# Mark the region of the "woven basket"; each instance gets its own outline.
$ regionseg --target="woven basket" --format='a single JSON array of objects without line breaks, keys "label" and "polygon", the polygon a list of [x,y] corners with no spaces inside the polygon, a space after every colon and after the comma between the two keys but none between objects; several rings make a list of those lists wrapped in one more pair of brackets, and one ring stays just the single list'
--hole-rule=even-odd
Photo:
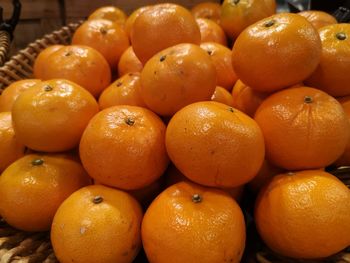
[{"label": "woven basket", "polygon": [[[9,36],[5,33],[0,32],[0,94],[10,84],[15,81],[32,77],[34,60],[41,51],[50,45],[59,44],[69,44],[73,33],[80,23],[73,23],[49,34],[38,40],[30,44],[24,49],[20,51],[1,67],[7,56],[9,49]],[[58,262],[53,252],[48,233],[28,233],[14,229],[0,219],[0,263],[7,263],[11,262],[20,263],[31,263],[38,262],[53,263]],[[298,261],[284,258],[275,254],[266,247],[259,239],[253,224],[248,224],[247,249],[242,262],[255,263],[314,263],[318,262],[341,263],[350,263],[350,251],[348,250],[338,254],[330,258],[319,261]],[[337,176],[350,188],[350,167],[330,170],[330,172]],[[252,214],[252,205],[253,198],[245,198],[251,203],[243,204],[243,208],[248,216]],[[142,250],[134,262],[148,262]]]}]

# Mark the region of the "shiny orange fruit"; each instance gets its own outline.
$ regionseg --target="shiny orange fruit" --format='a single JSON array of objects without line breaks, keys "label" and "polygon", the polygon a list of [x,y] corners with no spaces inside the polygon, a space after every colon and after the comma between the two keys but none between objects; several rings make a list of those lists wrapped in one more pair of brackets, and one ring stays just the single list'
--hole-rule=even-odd
[{"label": "shiny orange fruit", "polygon": [[227,45],[227,41],[225,33],[221,27],[216,23],[213,21],[209,19],[201,18],[197,18],[196,21],[199,27],[201,35],[201,42],[215,42],[221,44],[225,46]]},{"label": "shiny orange fruit", "polygon": [[298,14],[304,17],[317,29],[319,29],[325,26],[327,26],[333,24],[337,24],[337,22],[336,18],[329,14],[325,12],[316,10],[307,10],[305,11],[299,12]]},{"label": "shiny orange fruit", "polygon": [[192,16],[193,15],[196,19],[198,18],[202,18],[209,19],[219,24],[220,22],[221,7],[219,3],[209,2],[202,2],[197,4],[191,9]]},{"label": "shiny orange fruit", "polygon": [[211,98],[212,102],[213,101],[219,102],[225,104],[229,106],[233,106],[233,100],[232,96],[229,91],[228,91],[222,87],[218,86],[217,86],[214,93]]},{"label": "shiny orange fruit", "polygon": [[146,10],[149,6],[143,6],[133,11],[127,19],[125,23],[125,28],[124,26],[125,31],[129,38],[130,40],[131,38],[131,31],[134,23],[136,19],[142,12]]},{"label": "shiny orange fruit", "polygon": [[[350,166],[350,136],[349,139],[346,145],[345,151],[343,153],[340,157],[335,163],[338,166]],[[341,104],[350,123],[350,96],[346,97],[344,97],[337,100],[341,103]]]},{"label": "shiny orange fruit", "polygon": [[51,45],[46,48],[39,53],[34,62],[33,69],[33,73],[34,77],[38,79],[42,79],[43,78],[43,74],[42,72],[46,66],[49,62],[48,58],[51,54],[65,46],[61,45]]},{"label": "shiny orange fruit", "polygon": [[88,18],[88,20],[101,19],[106,19],[116,23],[121,26],[123,27],[126,21],[127,17],[127,16],[124,11],[114,6],[105,6],[95,10]]},{"label": "shiny orange fruit", "polygon": [[134,52],[132,47],[130,46],[124,51],[119,60],[118,67],[118,72],[119,76],[122,76],[129,73],[140,72],[142,71],[143,67],[142,63],[140,61],[136,56]]}]

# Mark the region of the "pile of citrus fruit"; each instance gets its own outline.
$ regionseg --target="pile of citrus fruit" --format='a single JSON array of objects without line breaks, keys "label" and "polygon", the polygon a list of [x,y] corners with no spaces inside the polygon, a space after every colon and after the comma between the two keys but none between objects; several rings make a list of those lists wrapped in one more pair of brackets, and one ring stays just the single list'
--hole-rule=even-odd
[{"label": "pile of citrus fruit", "polygon": [[246,246],[246,222],[239,203],[242,198],[255,199],[254,220],[259,234],[268,247],[281,256],[297,259],[324,259],[350,246],[350,190],[338,179],[324,170],[331,165],[342,166],[350,164],[350,24],[340,24],[328,14],[317,11],[308,11],[298,14],[284,13],[276,14],[275,0],[225,0],[222,5],[204,2],[190,10],[175,4],[158,4],[137,9],[129,16],[116,7],[104,7],[97,10],[75,31],[71,45],[53,45],[42,51],[34,62],[34,78],[15,82],[6,88],[0,98],[0,215],[13,227],[27,231],[50,231],[53,248],[59,262],[132,262],[142,247],[150,263],[209,263],[240,262]]}]

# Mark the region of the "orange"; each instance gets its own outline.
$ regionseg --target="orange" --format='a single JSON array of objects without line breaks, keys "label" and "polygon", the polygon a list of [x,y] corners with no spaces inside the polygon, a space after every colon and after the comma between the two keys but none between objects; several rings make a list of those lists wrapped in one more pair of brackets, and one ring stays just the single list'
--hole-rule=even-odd
[{"label": "orange", "polygon": [[140,206],[134,198],[125,192],[99,185],[93,185],[81,189],[72,194],[59,208],[54,218],[51,230],[51,240],[55,254],[60,262],[65,263],[69,262],[84,263],[107,262],[130,263],[135,258],[141,247],[141,240],[140,229],[142,217],[142,211]]},{"label": "orange", "polygon": [[220,22],[221,7],[219,3],[209,2],[203,2],[195,5],[191,10],[192,15],[197,19],[198,18],[202,18],[209,19],[219,24]]},{"label": "orange", "polygon": [[181,182],[164,190],[152,203],[146,212],[142,224],[142,240],[148,260],[153,263],[159,263],[163,262],[172,263],[178,262],[195,263],[231,262],[236,263],[240,262],[245,246],[245,224],[242,212],[240,208],[234,200],[226,193],[222,191],[210,188],[203,187],[189,182]]},{"label": "orange", "polygon": [[89,20],[83,23],[75,32],[72,39],[72,44],[79,45],[85,45],[93,48],[101,53],[108,62],[112,69],[116,70],[120,58],[122,54],[129,46],[129,40],[125,32],[118,24],[106,19],[95,19],[93,20]]},{"label": "orange", "polygon": [[305,11],[299,12],[298,14],[304,17],[317,29],[319,29],[325,26],[327,26],[333,24],[337,24],[337,22],[336,18],[329,14],[325,12],[316,10],[307,10]]},{"label": "orange", "polygon": [[197,45],[189,44],[180,44],[166,49],[160,52],[151,58],[144,67],[141,73],[141,93],[144,101],[148,108],[160,115],[165,116],[170,116],[183,107],[191,103],[210,99],[215,90],[216,84],[216,71],[213,63],[209,55]]},{"label": "orange", "polygon": [[298,87],[284,90],[276,93],[267,98],[260,106],[255,115],[255,119],[262,130],[265,139],[267,160],[284,169],[291,170],[315,169],[325,167],[333,163],[344,152],[346,144],[349,138],[349,121],[338,101],[324,92],[313,88],[305,87]]},{"label": "orange", "polygon": [[10,225],[16,228],[27,231],[45,231],[49,230],[56,211],[62,202],[72,193],[82,187],[90,184],[90,180],[80,163],[67,155],[47,155],[31,154],[25,156],[11,164],[0,176],[0,214]]},{"label": "orange", "polygon": [[240,33],[247,27],[256,22],[262,19],[274,15],[275,11],[269,2],[273,1],[261,0],[224,0],[222,4],[221,9],[220,24],[226,33],[229,38],[233,39],[237,38]]},{"label": "orange", "polygon": [[214,93],[211,98],[212,101],[220,102],[229,106],[233,106],[233,100],[232,96],[229,91],[228,91],[222,87],[218,86],[217,86]]},{"label": "orange", "polygon": [[128,73],[139,72],[141,72],[143,68],[143,66],[142,64],[136,56],[134,52],[132,47],[131,46],[125,50],[121,56],[119,60],[118,66],[118,70],[119,76],[122,76]]},{"label": "orange", "polygon": [[269,94],[259,92],[255,90],[244,84],[241,80],[237,80],[237,81],[234,86],[232,92],[233,102],[232,106],[241,111],[245,113],[251,117],[254,117],[255,112],[262,102],[268,95]]},{"label": "orange", "polygon": [[316,69],[321,57],[321,42],[317,30],[303,17],[296,14],[285,13],[281,13],[262,20],[250,26],[244,30],[236,40],[232,52],[232,61],[234,70],[241,81],[252,88],[262,92],[273,92],[278,90],[301,82],[311,74]]},{"label": "orange", "polygon": [[132,190],[142,188],[157,180],[162,175],[168,164],[168,158],[166,152],[164,140],[165,138],[165,125],[156,114],[144,108],[133,106],[120,105],[108,108],[98,113],[90,122],[83,134],[80,144],[80,156],[83,164],[89,175],[103,184],[127,190]]},{"label": "orange", "polygon": [[350,64],[350,24],[342,24],[331,25],[321,28],[319,31],[322,43],[322,51],[321,60],[317,68],[305,82],[306,84],[323,90],[333,96],[345,96],[350,95],[350,86],[348,85],[350,78],[348,71]]},{"label": "orange", "polygon": [[104,57],[97,51],[91,47],[77,45],[67,46],[60,49],[48,56],[47,60],[48,62],[44,67],[42,79],[47,80],[58,78],[66,79],[72,81],[86,89],[93,95],[96,97],[110,84],[111,78],[111,71],[108,63]]},{"label": "orange", "polygon": [[[350,166],[350,136],[349,139],[346,145],[346,146],[345,150],[341,156],[336,162],[335,164],[338,166]],[[344,97],[337,100],[341,103],[341,104],[348,118],[348,119],[350,123],[350,97]]]},{"label": "orange", "polygon": [[99,99],[99,103],[100,109],[104,109],[112,106],[121,105],[145,106],[140,93],[140,73],[130,73],[125,75],[118,79],[103,91]]},{"label": "orange", "polygon": [[51,45],[46,48],[39,53],[34,62],[33,70],[33,74],[35,78],[42,79],[43,75],[43,73],[42,73],[47,64],[49,63],[47,58],[53,53],[58,50],[65,46],[61,45]]},{"label": "orange", "polygon": [[88,20],[101,19],[106,19],[116,23],[121,26],[124,26],[125,22],[126,22],[127,16],[124,11],[114,6],[105,6],[100,8],[99,8],[92,13],[88,18]]},{"label": "orange", "polygon": [[199,46],[203,49],[209,54],[216,69],[217,77],[217,86],[221,86],[230,91],[231,91],[233,86],[238,79],[236,74],[233,69],[232,64],[231,54],[231,50],[224,46],[217,43],[210,42],[212,43],[203,43]]},{"label": "orange", "polygon": [[18,96],[24,91],[30,88],[36,84],[40,82],[40,80],[36,79],[26,79],[22,80],[16,81],[11,84],[1,93],[0,100],[0,112],[2,112],[11,111],[14,103]]},{"label": "orange", "polygon": [[131,36],[131,31],[134,23],[136,19],[142,12],[146,10],[149,6],[144,6],[139,8],[138,8],[132,12],[128,18],[127,19],[125,23],[125,27],[124,28],[130,40]]},{"label": "orange", "polygon": [[70,150],[78,145],[82,134],[89,121],[98,111],[98,104],[92,95],[80,86],[67,80],[57,80],[44,81],[39,83],[22,93],[15,102],[12,111],[13,123],[17,139],[30,148],[37,151],[52,152],[56,152]]},{"label": "orange", "polygon": [[235,187],[244,184],[252,179],[258,172],[264,160],[264,140],[260,129],[254,120],[238,110],[224,104],[212,101],[210,102],[200,102],[189,105],[182,109],[173,116],[167,127],[166,136],[166,147],[170,158],[177,168],[187,177],[191,180],[202,185],[220,187]]},{"label": "orange", "polygon": [[271,182],[262,190],[256,202],[255,219],[258,231],[265,242],[272,250],[282,255],[294,258],[303,259],[312,259],[328,257],[336,253],[350,245],[350,191],[341,181],[332,175],[320,170],[311,170],[309,171],[292,172],[275,176]]},{"label": "orange", "polygon": [[201,18],[197,18],[196,21],[199,27],[201,35],[201,42],[215,42],[221,44],[225,46],[227,45],[227,41],[225,33],[221,27],[216,23],[213,21],[209,19]]},{"label": "orange", "polygon": [[18,140],[14,131],[12,121],[11,112],[1,112],[0,115],[0,173],[16,160],[24,155],[26,149],[24,145],[20,142]]},{"label": "orange", "polygon": [[144,64],[154,55],[164,49],[180,43],[187,43],[200,44],[200,32],[195,20],[191,13],[185,8],[175,4],[164,3],[166,4],[159,4],[151,6],[139,14],[139,15],[135,20],[131,32],[131,42],[136,55],[140,60]]}]

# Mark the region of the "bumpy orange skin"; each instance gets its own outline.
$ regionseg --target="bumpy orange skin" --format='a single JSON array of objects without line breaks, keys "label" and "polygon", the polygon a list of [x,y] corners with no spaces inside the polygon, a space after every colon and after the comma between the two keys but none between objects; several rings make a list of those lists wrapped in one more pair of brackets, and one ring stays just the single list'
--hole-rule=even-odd
[{"label": "bumpy orange skin", "polygon": [[125,75],[118,79],[114,82],[108,87],[104,90],[99,98],[99,105],[101,110],[112,106],[121,105],[128,105],[144,107],[145,105],[141,96],[140,92],[141,86],[140,88],[141,83],[140,78],[140,73],[130,73]]},{"label": "bumpy orange skin", "polygon": [[124,30],[117,24],[109,20],[103,19],[96,19],[92,20],[89,20],[83,23],[75,32],[72,39],[72,44],[77,45],[84,45],[89,46],[100,52],[105,58],[108,62],[112,69],[116,70],[120,58],[122,54],[130,45],[129,40]]},{"label": "bumpy orange skin", "polygon": [[[54,216],[58,208],[65,199],[75,191],[91,183],[91,181],[81,164],[68,155],[47,155],[31,154],[25,156],[11,164],[2,174],[0,178],[0,214],[10,225],[16,228],[27,231],[45,231],[49,230]],[[32,163],[41,159],[44,163],[35,165]]]},{"label": "bumpy orange skin", "polygon": [[[345,150],[341,156],[335,163],[338,166],[350,166],[350,136],[349,139],[346,145],[346,146]],[[344,97],[337,100],[341,103],[341,104],[348,118],[350,125],[350,96],[346,97]]]},{"label": "bumpy orange skin", "polygon": [[[65,263],[71,262],[84,263],[107,262],[129,263],[133,261],[141,247],[141,240],[140,229],[142,217],[142,211],[140,206],[136,200],[130,195],[122,191],[110,188],[100,185],[95,185],[82,188],[71,195],[59,208],[54,218],[51,230],[51,240],[55,254],[60,262]],[[100,203],[93,203],[100,198],[102,199]]]},{"label": "bumpy orange skin", "polygon": [[[223,262],[240,262],[243,252],[245,244],[245,225],[242,212],[236,202],[225,192],[210,188],[203,187],[189,182],[182,182],[169,187],[164,191],[155,199],[146,212],[142,224],[142,240],[147,257],[151,263],[170,262],[168,263],[182,262],[193,263],[200,262],[204,263]],[[200,195],[201,201],[196,203],[193,201],[194,195]]]},{"label": "bumpy orange skin", "polygon": [[216,85],[216,69],[209,55],[197,45],[189,44],[180,44],[166,49],[153,56],[145,65],[141,73],[141,91],[142,97],[148,108],[160,115],[165,116],[171,116],[181,108],[191,103],[199,101],[209,100],[214,92]]},{"label": "bumpy orange skin", "polygon": [[131,39],[131,31],[134,23],[136,19],[142,12],[146,10],[149,6],[143,6],[133,11],[127,19],[125,23],[125,28],[124,26],[125,31],[130,39]]},{"label": "bumpy orange skin", "polygon": [[58,152],[72,149],[78,145],[82,134],[89,121],[98,111],[98,104],[92,95],[87,91],[78,85],[67,80],[57,80],[44,81],[37,84],[24,92],[18,97],[13,106],[12,113],[13,123],[16,135],[19,141],[34,150],[48,152]]},{"label": "bumpy orange skin", "polygon": [[166,152],[164,140],[165,136],[165,126],[158,116],[152,112],[144,108],[133,106],[120,105],[108,108],[100,112],[91,120],[82,137],[80,144],[80,156],[83,164],[89,175],[105,185],[111,186],[127,190],[132,190],[142,188],[157,180],[162,175],[168,164],[168,158]]},{"label": "bumpy orange skin", "polygon": [[297,13],[300,15],[304,17],[317,29],[319,29],[325,26],[331,25],[333,24],[337,24],[337,22],[336,18],[331,15],[327,13],[322,11],[312,10],[306,10],[308,11],[304,11]]},{"label": "bumpy orange skin", "polygon": [[264,92],[273,92],[281,89],[301,82],[311,74],[316,68],[321,58],[321,43],[319,35],[317,31],[304,17],[294,14],[281,13],[262,20],[250,26],[244,30],[236,40],[232,52],[232,59],[233,67],[238,77],[246,84],[257,91]]},{"label": "bumpy orange skin", "polygon": [[152,6],[141,12],[134,22],[131,32],[131,42],[136,55],[140,60],[144,64],[154,55],[164,49],[181,43],[187,43],[200,44],[200,32],[198,27],[194,18],[188,10],[178,5],[166,3],[167,4],[160,4]]},{"label": "bumpy orange skin", "polygon": [[43,70],[42,75],[42,80],[48,80],[58,78],[70,80],[80,85],[96,97],[110,84],[111,78],[111,71],[108,63],[104,57],[99,52],[92,48],[87,46],[74,45],[70,46],[67,46],[60,49],[48,56],[47,60],[50,61]]},{"label": "bumpy orange skin", "polygon": [[88,18],[88,20],[101,19],[105,19],[109,20],[118,24],[118,25],[123,27],[127,19],[127,16],[124,11],[114,6],[107,6],[99,8],[92,13]]},{"label": "bumpy orange skin", "polygon": [[30,88],[36,84],[40,82],[40,80],[36,79],[26,79],[22,80],[16,81],[11,84],[1,93],[0,100],[0,112],[6,112],[11,111],[14,103],[18,96],[24,91]]},{"label": "bumpy orange skin", "polygon": [[257,0],[247,0],[241,1],[225,0],[222,4],[221,9],[220,24],[226,33],[229,38],[234,39],[238,37],[239,35],[245,28],[258,21],[269,16],[273,15],[275,12],[271,6],[271,5],[267,3],[269,1]]},{"label": "bumpy orange skin", "polygon": [[43,73],[42,73],[47,64],[51,62],[47,59],[52,53],[53,53],[58,50],[65,46],[62,45],[52,45],[42,50],[36,58],[34,62],[33,70],[33,74],[35,78],[42,79],[43,77]]},{"label": "bumpy orange skin", "polygon": [[305,82],[306,84],[320,89],[333,96],[345,96],[350,95],[350,77],[348,73],[348,70],[350,66],[350,24],[342,24],[331,25],[321,28],[319,31],[322,43],[322,51],[321,60],[317,68]]},{"label": "bumpy orange skin", "polygon": [[121,56],[118,65],[118,72],[119,76],[122,76],[128,73],[139,72],[141,72],[143,68],[143,66],[139,59],[136,56],[134,52],[132,47],[131,46],[125,50]]},{"label": "bumpy orange skin", "polygon": [[19,142],[14,131],[12,121],[11,112],[1,112],[0,115],[0,173],[16,160],[24,155],[25,149],[25,145]]},{"label": "bumpy orange skin", "polygon": [[272,181],[261,191],[256,203],[255,215],[255,219],[258,231],[265,242],[271,249],[282,255],[294,258],[303,259],[312,259],[328,257],[338,252],[347,247],[350,243],[350,191],[344,184],[335,177],[330,174],[320,170],[311,170],[282,174],[274,177]]},{"label": "bumpy orange skin", "polygon": [[225,33],[221,27],[218,24],[213,21],[209,19],[201,18],[197,18],[196,21],[199,27],[201,35],[201,42],[213,42],[218,43],[225,46],[227,45],[227,41]]},{"label": "bumpy orange skin", "polygon": [[265,150],[263,137],[260,129],[254,120],[243,113],[229,106],[216,102],[199,102],[187,106],[174,115],[168,125],[166,135],[166,146],[170,158],[177,168],[187,177],[191,180],[202,185],[220,187],[235,187],[244,184],[252,179],[256,175],[260,168],[264,159]]},{"label": "bumpy orange skin", "polygon": [[213,101],[219,102],[225,104],[229,106],[233,106],[233,100],[232,96],[229,91],[228,91],[222,87],[218,86],[217,86],[214,93],[211,98],[212,102]]},{"label": "bumpy orange skin", "polygon": [[202,18],[209,19],[219,24],[220,22],[221,7],[219,3],[207,2],[201,2],[203,3],[199,3],[192,8],[191,11],[192,15],[197,19],[198,18]]},{"label": "bumpy orange skin", "polygon": [[266,99],[259,107],[255,115],[255,119],[262,130],[265,139],[267,159],[277,166],[290,170],[316,169],[328,166],[336,160],[344,152],[346,144],[349,138],[349,121],[340,104],[336,99],[321,91],[313,88],[305,87],[297,87],[288,89],[275,93]]}]

